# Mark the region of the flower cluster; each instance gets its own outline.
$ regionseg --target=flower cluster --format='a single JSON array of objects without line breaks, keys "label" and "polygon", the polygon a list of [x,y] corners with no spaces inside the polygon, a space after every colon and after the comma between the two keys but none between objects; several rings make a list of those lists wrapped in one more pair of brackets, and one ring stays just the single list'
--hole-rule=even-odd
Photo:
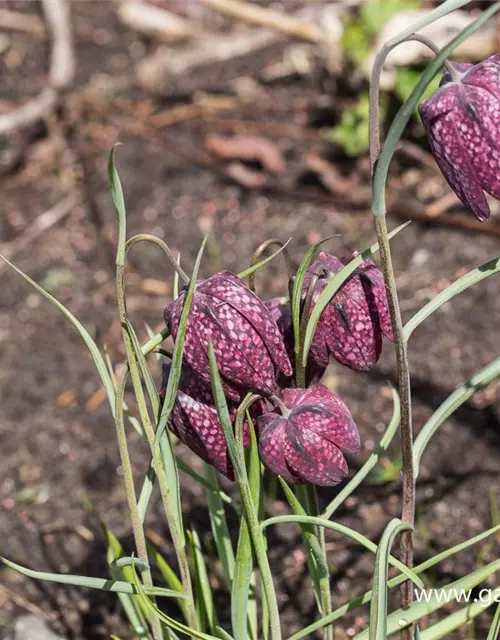
[{"label": "flower cluster", "polygon": [[[201,458],[230,479],[235,477],[211,389],[208,352],[211,341],[231,417],[234,422],[239,404],[248,392],[256,393],[262,398],[251,406],[250,415],[258,437],[261,460],[270,470],[291,482],[333,486],[347,475],[347,464],[342,452],[356,453],[360,446],[358,430],[345,403],[319,381],[331,357],[351,369],[367,370],[375,364],[380,355],[383,336],[393,339],[382,273],[372,261],[365,261],[347,280],[330,302],[320,317],[311,347],[306,378],[307,388],[294,388],[295,363],[292,318],[289,306],[279,299],[262,300],[235,275],[227,271],[220,272],[199,283],[194,294],[186,327],[182,373],[174,407],[169,420],[169,427],[178,438]],[[319,296],[335,273],[349,261],[321,252],[307,271],[302,291],[303,313],[309,314]],[[176,340],[186,296],[185,289],[165,310],[165,320],[172,337]],[[161,396],[165,395],[170,366],[165,364]],[[249,444],[249,428],[244,424],[244,446]]]}]

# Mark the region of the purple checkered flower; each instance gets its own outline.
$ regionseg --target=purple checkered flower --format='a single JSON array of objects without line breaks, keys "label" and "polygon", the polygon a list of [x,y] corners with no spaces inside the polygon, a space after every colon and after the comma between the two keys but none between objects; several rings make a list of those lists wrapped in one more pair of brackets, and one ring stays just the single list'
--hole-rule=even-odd
[{"label": "purple checkered flower", "polygon": [[[370,370],[380,357],[383,336],[392,341],[393,335],[383,276],[381,271],[372,260],[365,260],[342,286],[324,310],[317,325],[310,351],[310,357],[319,365],[326,366],[331,356],[340,363],[354,370]],[[336,272],[343,268],[354,256],[340,259],[325,252],[320,252],[306,274],[302,296],[306,297],[314,277],[316,282],[312,299],[311,310],[322,292]]]},{"label": "purple checkered flower", "polygon": [[[184,360],[204,382],[210,383],[208,352],[208,340],[212,341],[224,391],[230,399],[240,400],[245,390],[251,390],[266,396],[275,392],[277,371],[289,376],[293,371],[279,330],[266,305],[236,276],[227,270],[212,276],[198,286],[194,295],[188,319],[184,348]],[[175,341],[186,294],[185,290],[165,311],[165,320]]]},{"label": "purple checkered flower", "polygon": [[[234,472],[230,458],[224,434],[218,415],[211,390],[184,364],[174,406],[169,419],[169,428],[182,442],[204,461],[214,466],[217,470],[230,479],[234,480]],[[171,364],[163,365],[163,376],[160,398],[162,403],[165,397]],[[259,401],[250,406],[250,413],[255,425],[264,408],[263,404]],[[248,426],[245,422],[243,430],[243,443],[245,447],[250,446],[250,436]],[[238,405],[229,401],[228,406],[231,419],[235,421]]]},{"label": "purple checkered flower", "polygon": [[262,462],[274,473],[283,477],[287,482],[298,483],[310,483],[322,486],[333,486],[343,480],[348,472],[347,464],[342,452],[355,453],[359,451],[360,443],[358,430],[345,403],[322,384],[316,384],[307,389],[286,389],[282,392],[280,412],[276,411],[266,413],[257,419],[260,433],[259,448]]},{"label": "purple checkered flower", "polygon": [[484,191],[500,200],[500,55],[496,54],[476,65],[466,64],[453,64],[453,73],[444,73],[439,90],[420,104],[419,111],[428,136],[431,149],[438,165],[444,176],[461,201],[473,212],[480,221],[487,221],[490,211]]}]

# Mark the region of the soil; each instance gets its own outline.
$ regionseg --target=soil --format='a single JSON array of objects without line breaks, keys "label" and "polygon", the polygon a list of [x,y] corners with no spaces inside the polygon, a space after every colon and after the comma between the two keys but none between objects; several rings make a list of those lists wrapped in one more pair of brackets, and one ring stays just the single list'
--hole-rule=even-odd
[{"label": "soil", "polygon": [[[204,232],[211,228],[217,239],[201,269],[205,277],[220,265],[237,272],[248,265],[254,248],[268,238],[292,239],[290,250],[296,264],[313,241],[335,233],[328,247],[341,253],[370,245],[375,235],[368,203],[369,183],[366,159],[350,160],[320,136],[321,128],[334,124],[359,87],[345,87],[342,78],[330,78],[321,65],[310,74],[267,83],[259,80],[261,70],[281,60],[288,41],[282,40],[256,54],[231,61],[220,74],[208,72],[179,81],[171,95],[149,94],[136,83],[134,66],[155,48],[155,43],[130,31],[117,21],[114,3],[72,2],[78,69],[74,88],[64,96],[57,114],[32,127],[0,139],[1,204],[0,231],[3,252],[16,244],[39,216],[73,192],[81,199],[68,216],[14,255],[13,262],[65,304],[118,365],[124,356],[116,310],[113,272],[115,224],[106,175],[107,154],[114,141],[121,140],[117,160],[128,208],[128,233],[154,233],[165,239],[190,270]],[[11,270],[0,267],[0,435],[1,439],[0,512],[1,556],[40,570],[107,576],[101,520],[131,549],[120,465],[111,415],[99,392],[99,380],[84,344],[62,315]],[[453,415],[442,427],[424,454],[418,480],[416,563],[484,530],[497,520],[500,495],[500,386],[494,383]],[[410,340],[415,431],[454,389],[498,355],[497,319],[500,312],[499,282],[494,276],[465,292],[427,319]],[[500,210],[493,208],[491,231],[454,228],[452,214],[413,223],[393,240],[395,267],[405,321],[450,281],[498,255]],[[54,629],[75,640],[99,640],[111,636],[129,637],[117,597],[103,593],[36,582],[4,568],[0,569],[0,638],[12,637],[12,622],[26,608],[46,618]],[[339,366],[332,369],[330,381],[348,404],[362,435],[362,452],[349,460],[353,472],[374,449],[391,414],[389,383],[396,384],[394,355],[388,343],[375,370],[357,374]],[[285,637],[317,618],[296,526],[279,526],[271,532],[272,568],[278,585]],[[127,276],[128,310],[142,340],[147,338],[145,323],[157,330],[162,326],[162,311],[172,297],[172,271],[157,249],[139,245],[130,255]],[[338,520],[377,541],[390,518],[400,515],[401,482],[397,467],[399,444],[396,438],[385,460],[386,475],[364,485],[337,513]],[[227,163],[205,150],[205,136],[222,133],[265,135],[282,153],[286,162],[285,174],[273,173],[258,161],[244,164],[266,183],[249,189],[227,175]],[[8,106],[35,95],[46,82],[48,42],[12,31],[10,51],[0,59],[2,80],[1,100]],[[398,155],[392,169],[389,194],[391,227],[423,209],[416,197],[434,201],[450,192],[434,165]],[[374,559],[340,536],[330,535],[332,587],[336,606],[369,588]],[[228,111],[182,120],[162,129],[152,125],[150,115],[193,104],[196,90],[238,99],[239,105]],[[456,579],[499,555],[499,541],[494,539],[439,565],[432,576],[435,586]],[[204,493],[183,475],[183,505],[187,526],[196,526],[205,542],[211,542]],[[286,294],[285,267],[279,258],[256,279],[260,292],[268,296]],[[307,161],[311,152],[333,162],[338,185],[330,192]],[[366,625],[367,608],[349,614],[337,628],[338,638],[350,637]],[[158,503],[153,504],[147,526],[161,540],[167,557],[172,550]],[[144,473],[148,457],[144,444],[132,432],[130,439],[137,475]],[[467,627],[449,638],[485,638],[491,618],[487,612],[475,621],[475,637]],[[32,3],[4,2],[8,9],[37,13]],[[229,24],[208,12],[205,19],[223,31]],[[182,457],[196,469],[200,462],[178,444]],[[457,201],[452,210],[460,219],[472,220]],[[321,502],[328,502],[337,490],[321,491]],[[417,141],[426,159],[425,144],[411,132],[410,143]]]}]

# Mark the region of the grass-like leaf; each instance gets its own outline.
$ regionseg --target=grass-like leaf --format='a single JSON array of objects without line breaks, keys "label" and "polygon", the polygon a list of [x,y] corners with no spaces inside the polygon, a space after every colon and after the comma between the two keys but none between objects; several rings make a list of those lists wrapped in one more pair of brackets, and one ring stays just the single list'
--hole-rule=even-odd
[{"label": "grass-like leaf", "polygon": [[244,279],[248,277],[263,267],[275,258],[284,250],[285,250],[289,243],[291,242],[292,238],[289,238],[289,240],[275,252],[266,258],[249,267],[245,270],[239,273],[238,276],[240,279]]},{"label": "grass-like leaf", "polygon": [[197,604],[200,608],[199,616],[200,628],[203,631],[205,622],[209,631],[213,633],[217,624],[217,617],[211,588],[200,540],[197,533],[194,529],[188,532],[188,537],[192,551],[192,555],[194,562],[194,570],[197,589],[198,593]]},{"label": "grass-like leaf", "polygon": [[500,601],[498,602],[493,621],[488,634],[487,640],[497,640],[500,636]]},{"label": "grass-like leaf", "polygon": [[335,497],[329,504],[323,512],[322,517],[328,520],[340,505],[344,503],[345,501],[363,481],[370,473],[377,464],[382,454],[386,451],[393,439],[399,427],[401,414],[400,411],[400,402],[399,395],[395,389],[391,387],[393,402],[393,413],[389,424],[381,439],[377,448],[369,457],[355,475]]},{"label": "grass-like leaf", "polygon": [[115,411],[115,394],[113,382],[107,368],[105,360],[92,337],[81,323],[65,306],[22,271],[4,257],[0,256],[8,266],[12,269],[33,287],[67,318],[84,341],[90,353],[95,364],[107,396],[113,416]]},{"label": "grass-like leaf", "polygon": [[447,302],[475,284],[487,278],[500,272],[500,256],[489,261],[474,269],[451,284],[438,294],[412,317],[406,324],[404,328],[404,336],[407,341],[415,329],[429,316]]},{"label": "grass-like leaf", "polygon": [[[285,515],[283,516],[276,516],[266,520],[261,523],[261,528],[265,528],[272,525],[282,523],[294,523],[299,524],[301,523],[315,525],[340,533],[354,540],[373,553],[377,552],[377,545],[363,535],[356,531],[339,523],[331,522],[318,517],[309,516]],[[389,563],[398,569],[408,578],[420,588],[424,587],[422,580],[411,570],[393,556],[389,556]]]},{"label": "grass-like leaf", "polygon": [[[32,570],[4,558],[0,557],[1,561],[11,568],[28,577],[57,583],[89,588],[127,594],[140,594],[135,585],[124,581],[119,581],[108,578],[101,578],[89,577],[71,574],[60,574],[44,572]],[[184,598],[183,593],[169,589],[158,587],[147,588],[146,586],[145,590],[148,595],[175,598]]]},{"label": "grass-like leaf", "polygon": [[300,318],[301,298],[303,286],[307,270],[313,261],[320,246],[336,235],[330,235],[311,246],[306,253],[296,273],[293,285],[292,300],[292,318],[294,334],[294,349],[297,357],[300,353]]},{"label": "grass-like leaf", "polygon": [[[317,324],[324,310],[339,289],[344,283],[361,264],[365,260],[369,258],[378,251],[379,246],[377,241],[348,263],[345,267],[335,274],[327,286],[320,295],[316,304],[313,309],[307,325],[302,352],[303,353],[302,360],[303,366],[306,366],[308,356]],[[389,235],[389,240],[397,234],[405,228],[410,222],[406,222],[395,229]]]},{"label": "grass-like leaf", "polygon": [[500,376],[500,358],[497,358],[483,369],[472,376],[469,380],[454,391],[438,408],[428,420],[419,433],[414,444],[414,464],[416,472],[418,473],[421,457],[426,447],[441,425],[462,405],[476,393],[488,385],[496,378]]},{"label": "grass-like leaf", "polygon": [[[428,601],[414,602],[411,606],[404,609],[400,609],[390,614],[387,618],[387,635],[395,633],[413,624],[447,605],[449,600],[453,600],[453,594],[463,591],[469,591],[486,580],[487,578],[500,570],[500,560],[496,560],[488,565],[471,573],[464,577],[451,583],[441,589],[432,592],[429,596]],[[369,640],[368,630],[361,633],[355,636],[355,640]],[[450,599],[444,597],[442,591],[448,591],[451,595]],[[483,611],[485,607],[484,603],[479,603],[481,606],[476,615]],[[492,593],[495,594],[500,594],[500,588]],[[470,604],[466,609],[475,606]]]},{"label": "grass-like leaf", "polygon": [[107,168],[112,200],[118,217],[118,241],[116,261],[117,265],[124,265],[125,257],[126,227],[126,212],[122,186],[115,164],[115,149],[122,143],[116,143],[113,147],[109,155]]},{"label": "grass-like leaf", "polygon": [[393,519],[386,527],[381,538],[377,551],[375,561],[375,568],[373,580],[373,591],[370,612],[369,635],[369,640],[378,640],[386,638],[387,634],[387,605],[388,583],[388,574],[390,550],[393,542],[397,534],[405,530],[412,529],[410,525],[401,523],[400,519]]},{"label": "grass-like leaf", "polygon": [[[290,637],[288,640],[299,640],[310,635],[327,625],[341,618],[352,610],[367,604],[371,602],[372,596],[372,591],[369,591],[337,609],[330,614],[313,623]],[[446,550],[434,556],[412,569],[417,576],[443,561],[475,545],[500,531],[500,525],[498,525],[468,540]],[[408,578],[402,574],[392,579],[388,582],[388,587],[391,589],[399,585]]]},{"label": "grass-like leaf", "polygon": [[235,557],[228,526],[223,502],[220,496],[220,491],[216,472],[212,466],[205,463],[204,468],[205,477],[216,490],[206,488],[206,495],[210,521],[218,556],[221,563],[227,587],[231,590],[234,574]]}]

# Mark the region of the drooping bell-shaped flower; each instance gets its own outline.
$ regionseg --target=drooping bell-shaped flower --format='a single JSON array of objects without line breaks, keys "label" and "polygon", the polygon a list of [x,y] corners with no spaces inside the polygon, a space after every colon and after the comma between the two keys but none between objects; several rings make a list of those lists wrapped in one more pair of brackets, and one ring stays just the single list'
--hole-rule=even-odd
[{"label": "drooping bell-shaped flower", "polygon": [[[365,260],[339,289],[320,316],[311,346],[310,355],[314,361],[326,367],[330,356],[342,364],[354,370],[370,370],[380,357],[383,336],[393,341],[393,334],[384,281],[381,271],[372,260]],[[310,285],[315,289],[312,298],[311,310],[321,294],[335,274],[347,264],[355,255],[348,258],[338,258],[325,252],[320,252],[309,268],[304,283],[302,297],[307,298]]]},{"label": "drooping bell-shaped flower", "polygon": [[[184,360],[204,382],[210,383],[208,352],[208,340],[212,341],[223,387],[228,397],[238,401],[248,389],[266,396],[275,392],[277,371],[292,375],[292,368],[279,330],[269,311],[261,300],[236,276],[227,270],[212,276],[198,286],[194,295],[188,319],[184,347]],[[165,320],[175,341],[186,294],[185,290],[165,311]]]},{"label": "drooping bell-shaped flower", "polygon": [[476,216],[480,221],[486,221],[491,213],[484,191],[500,200],[500,54],[496,54],[475,65],[450,63],[453,70],[444,74],[439,90],[420,104],[419,111],[427,133],[432,152],[442,173],[459,198]]},{"label": "drooping bell-shaped flower", "polygon": [[[172,432],[189,448],[204,461],[212,465],[224,475],[230,479],[234,479],[234,472],[224,434],[218,415],[211,390],[184,364],[174,406],[171,412],[168,425]],[[163,365],[163,377],[159,400],[164,401],[170,372],[170,365]],[[250,412],[255,426],[257,418],[261,415],[264,405],[258,402],[250,406]],[[248,426],[245,422],[243,429],[243,443],[245,447],[250,446],[250,436]],[[238,406],[235,403],[229,402],[228,406],[231,418],[234,422]]]},{"label": "drooping bell-shaped flower", "polygon": [[[281,334],[290,360],[293,367],[295,362],[293,320],[290,305],[285,303],[279,298],[275,297],[270,299],[264,300],[264,303],[269,310],[273,318],[276,322]],[[310,357],[307,364],[306,371],[306,386],[308,386],[314,381],[318,381],[324,373],[326,366],[317,363]],[[283,388],[293,386],[294,382],[293,377],[281,375],[278,378],[278,387]]]},{"label": "drooping bell-shaped flower", "polygon": [[322,384],[316,384],[307,389],[285,389],[281,396],[282,407],[281,412],[275,411],[263,414],[258,420],[260,434],[259,447],[262,462],[272,471],[292,483],[310,483],[322,486],[332,486],[343,480],[348,472],[347,464],[342,452],[356,453],[361,448],[358,430],[345,403]]}]

